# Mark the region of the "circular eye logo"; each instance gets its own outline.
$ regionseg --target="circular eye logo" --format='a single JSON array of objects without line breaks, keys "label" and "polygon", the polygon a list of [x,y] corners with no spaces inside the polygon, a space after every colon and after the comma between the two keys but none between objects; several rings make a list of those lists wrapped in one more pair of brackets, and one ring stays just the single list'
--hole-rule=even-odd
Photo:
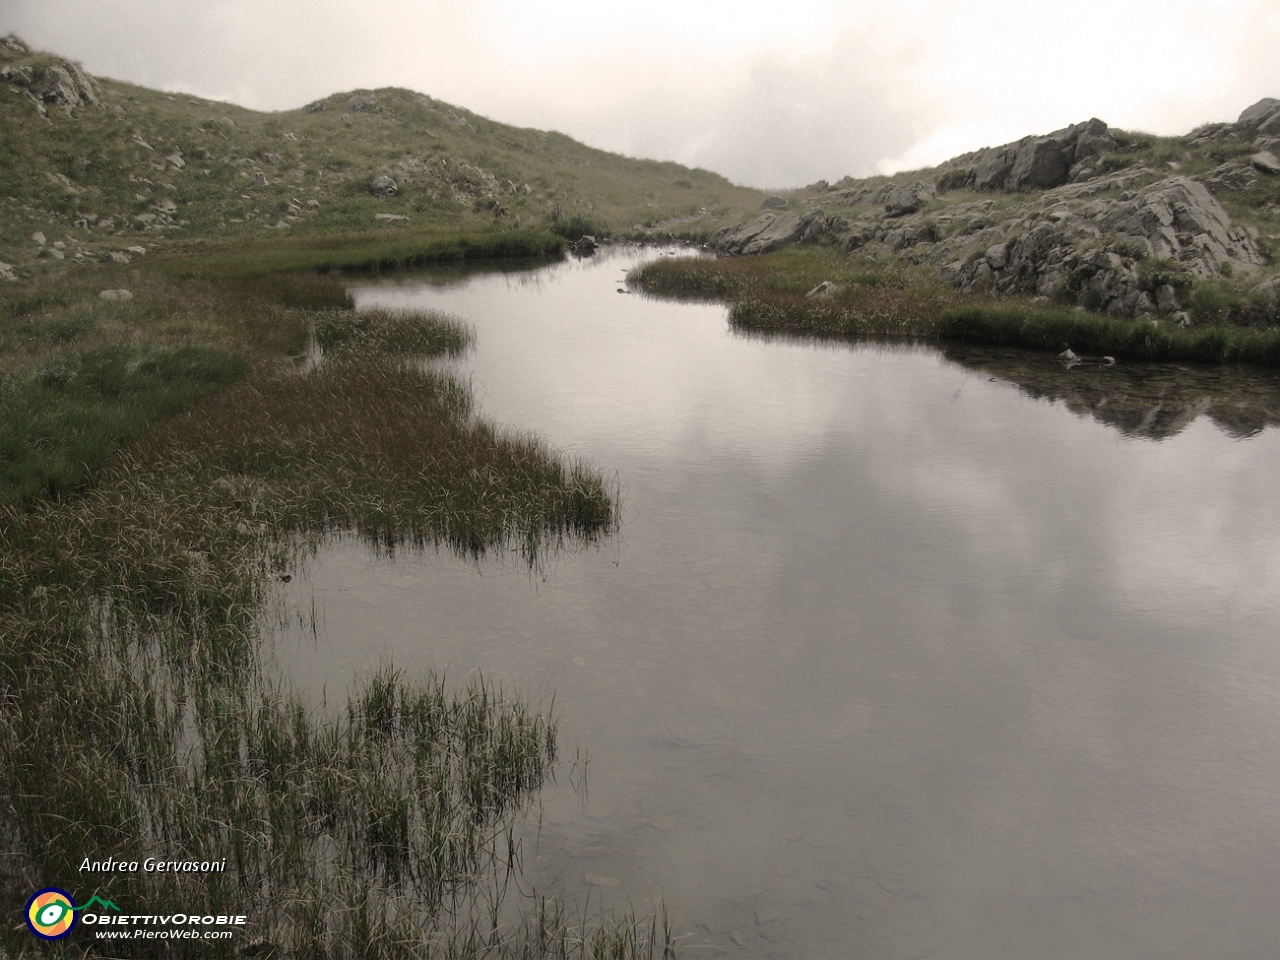
[{"label": "circular eye logo", "polygon": [[45,888],[34,894],[27,904],[26,917],[28,926],[35,935],[45,940],[57,940],[67,936],[74,927],[77,920],[74,901],[66,892],[55,888]]}]

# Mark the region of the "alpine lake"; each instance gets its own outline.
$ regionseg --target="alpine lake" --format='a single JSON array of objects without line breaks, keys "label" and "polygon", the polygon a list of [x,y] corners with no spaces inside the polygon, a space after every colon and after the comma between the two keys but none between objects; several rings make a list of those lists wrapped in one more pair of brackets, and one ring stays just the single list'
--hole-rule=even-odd
[{"label": "alpine lake", "polygon": [[670,249],[605,246],[593,257],[546,264],[402,273],[353,287],[358,307],[443,309],[475,329],[476,346],[447,365],[472,385],[482,417],[533,435],[615,477],[622,504],[618,530],[588,543],[568,542],[531,565],[517,550],[471,561],[442,550],[378,552],[356,537],[332,537],[281,587],[272,646],[290,681],[318,702],[388,663],[411,676],[433,668],[461,684],[473,672],[553,706],[560,719],[562,768],[521,832],[520,892],[558,895],[583,912],[664,905],[681,958],[1214,958],[1274,956],[1280,932],[1280,375],[1261,371],[1163,366],[1065,366],[1050,356],[934,345],[745,336],[730,329],[724,305],[653,299],[627,289],[627,270]]}]

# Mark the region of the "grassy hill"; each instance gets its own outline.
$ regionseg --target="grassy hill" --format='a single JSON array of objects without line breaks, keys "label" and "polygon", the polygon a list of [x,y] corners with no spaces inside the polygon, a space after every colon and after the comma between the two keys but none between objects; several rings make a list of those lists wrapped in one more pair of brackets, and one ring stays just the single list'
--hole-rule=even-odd
[{"label": "grassy hill", "polygon": [[763,195],[705,170],[615,155],[580,144],[563,134],[511,127],[403,88],[338,93],[296,110],[271,114],[91,76],[57,56],[29,51],[13,37],[0,53],[0,260],[22,272],[40,269],[40,260],[81,259],[134,256],[127,247],[173,248],[193,239],[234,241],[424,227],[503,231],[534,227],[581,234],[704,236],[758,207]]}]

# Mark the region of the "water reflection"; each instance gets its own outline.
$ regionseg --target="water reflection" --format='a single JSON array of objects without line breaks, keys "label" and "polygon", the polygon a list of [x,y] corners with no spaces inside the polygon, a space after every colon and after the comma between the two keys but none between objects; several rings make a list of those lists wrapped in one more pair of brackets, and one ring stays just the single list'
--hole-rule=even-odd
[{"label": "water reflection", "polygon": [[1117,429],[1126,436],[1158,440],[1177,435],[1202,415],[1230,437],[1249,438],[1280,422],[1280,375],[1269,371],[1235,367],[1200,367],[1178,364],[1118,364],[1114,366],[1080,366],[1069,368],[1046,356],[1031,356],[1023,352],[946,347],[943,352],[951,361],[1014,384],[1029,397],[1059,402],[1077,415],[1086,416]]},{"label": "water reflection", "polygon": [[615,293],[633,255],[553,266],[539,283],[401,284],[357,291],[360,304],[414,303],[458,313],[476,326],[477,351],[462,361],[487,417],[537,432],[618,475],[625,494],[622,531],[604,545],[561,556],[535,581],[511,565],[466,566],[442,555],[374,559],[356,542],[331,543],[290,587],[295,603],[317,609],[323,630],[280,640],[298,682],[320,691],[391,658],[401,668],[430,663],[460,677],[475,668],[534,692],[555,691],[564,731],[585,741],[591,758],[587,806],[569,789],[547,793],[543,822],[529,833],[526,885],[593,902],[640,903],[664,893],[685,956],[1198,957],[1268,955],[1280,933],[1273,897],[1280,874],[1280,648],[1273,639],[1280,606],[1280,431],[1265,429],[1240,443],[1200,417],[1154,445],[1094,418],[1124,397],[1072,411],[1065,394],[1031,396],[1023,368],[961,363],[928,346],[807,343],[734,337],[717,306],[664,303]]}]

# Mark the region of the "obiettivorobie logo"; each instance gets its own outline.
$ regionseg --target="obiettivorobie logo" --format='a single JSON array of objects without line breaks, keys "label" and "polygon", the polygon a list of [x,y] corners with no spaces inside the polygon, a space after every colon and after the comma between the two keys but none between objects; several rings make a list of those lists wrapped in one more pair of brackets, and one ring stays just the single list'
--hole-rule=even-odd
[{"label": "obiettivorobie logo", "polygon": [[196,939],[209,940],[228,939],[247,925],[248,917],[243,915],[216,915],[197,912],[141,913],[123,913],[116,904],[95,894],[80,907],[69,894],[58,888],[44,888],[35,893],[26,904],[26,923],[34,935],[46,941],[61,940],[81,923],[94,929],[94,936],[99,939]]},{"label": "obiettivorobie logo", "polygon": [[27,903],[26,920],[29,927],[36,936],[46,940],[58,940],[67,936],[76,925],[78,913],[98,904],[102,909],[119,911],[119,907],[111,901],[102,899],[95,894],[84,906],[77,906],[69,894],[57,888],[45,888],[35,893]]}]

